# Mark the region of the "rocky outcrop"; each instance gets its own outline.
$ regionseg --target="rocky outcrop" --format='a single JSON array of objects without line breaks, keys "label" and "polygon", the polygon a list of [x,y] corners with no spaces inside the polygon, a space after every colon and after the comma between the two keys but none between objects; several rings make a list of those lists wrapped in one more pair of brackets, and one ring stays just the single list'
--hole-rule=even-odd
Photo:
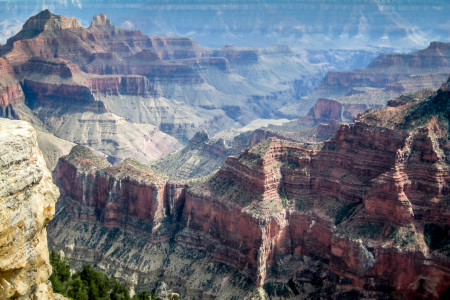
[{"label": "rocky outcrop", "polygon": [[354,104],[348,103],[342,103],[337,100],[321,98],[319,98],[316,103],[305,117],[300,118],[305,124],[310,122],[315,125],[322,123],[329,123],[333,121],[344,122],[351,122],[357,114],[370,108],[380,108],[381,105]]},{"label": "rocky outcrop", "polygon": [[258,49],[242,49],[236,47],[232,45],[228,45],[219,51],[215,51],[214,55],[227,57],[225,58],[232,63],[249,64],[253,64],[257,62],[258,60]]},{"label": "rocky outcrop", "polygon": [[23,85],[23,89],[27,99],[26,103],[29,107],[34,108],[41,106],[60,106],[64,104],[68,106],[72,106],[84,107],[88,110],[99,112],[106,112],[106,108],[102,102],[96,101],[90,90],[85,86],[79,85],[59,84],[55,84],[42,82],[38,82],[25,79]]},{"label": "rocky outcrop", "polygon": [[146,77],[142,76],[134,75],[128,76],[119,76],[97,77],[93,77],[86,79],[86,84],[93,93],[100,93],[108,95],[129,95],[145,97],[151,96],[155,97],[158,94],[154,87]]},{"label": "rocky outcrop", "polygon": [[382,55],[377,58],[364,69],[359,69],[349,72],[329,72],[323,80],[321,87],[326,87],[337,90],[343,89],[347,92],[346,88],[353,87],[386,87],[389,83],[396,82],[409,77],[412,74],[441,73],[446,74],[450,68],[450,47],[449,43],[431,42],[428,48],[408,54],[396,54]]},{"label": "rocky outcrop", "polygon": [[[390,297],[437,299],[449,291],[448,229],[450,216],[447,202],[450,184],[447,105],[450,97],[448,83],[435,93],[427,92],[392,101],[393,106],[359,115],[352,124],[342,125],[331,141],[306,145],[271,137],[234,157],[229,157],[217,173],[197,181],[182,183],[169,183],[143,167],[129,161],[113,168],[93,155],[74,152],[60,161],[55,171],[56,182],[61,187],[64,212],[51,228],[51,239],[54,246],[67,252],[78,262],[98,262],[99,267],[112,270],[123,269],[128,261],[126,278],[139,288],[156,284],[140,278],[169,281],[176,292],[190,298],[199,288],[210,297],[223,297],[225,286],[232,295],[248,295],[261,286],[270,296],[293,297],[381,298]],[[138,233],[146,243],[139,246],[139,241],[131,238],[133,256],[126,255],[107,236],[117,234],[122,241],[127,232]],[[60,236],[65,227],[75,228],[89,226],[75,238]],[[211,272],[234,276],[235,270],[248,280],[245,284],[221,276],[211,277]],[[151,248],[164,263],[159,263],[147,257],[144,249]],[[192,269],[199,259],[207,263],[208,268]],[[197,146],[205,140],[205,135],[200,134],[191,142]],[[232,269],[226,272],[220,268],[221,263]],[[193,272],[201,279],[192,282]],[[87,245],[79,243],[78,239],[88,241]]]},{"label": "rocky outcrop", "polygon": [[[305,69],[315,73],[319,67],[304,68],[306,62],[297,58],[292,51],[288,51],[280,46],[269,50],[249,49],[241,49],[230,46],[216,51],[199,46],[196,42],[188,38],[176,37],[153,37],[144,35],[138,31],[122,30],[112,25],[105,15],[94,16],[91,26],[87,28],[80,27],[67,18],[44,11],[31,18],[21,32],[9,40],[7,44],[0,49],[0,54],[14,66],[18,67],[35,57],[47,60],[62,59],[78,65],[85,73],[100,75],[117,75],[121,76],[138,75],[145,76],[162,96],[173,100],[187,102],[196,106],[218,108],[225,111],[227,106],[236,106],[246,113],[241,117],[244,123],[258,115],[272,113],[264,110],[267,105],[279,106],[278,101],[273,100],[293,101],[294,81],[300,77],[305,79],[311,74],[305,74]],[[112,79],[96,77],[97,84],[88,80],[89,85],[103,92],[100,81],[108,81]],[[127,87],[138,90],[126,91],[131,95],[141,95],[140,85],[133,83]],[[281,71],[272,66],[282,66]]]},{"label": "rocky outcrop", "polygon": [[53,183],[50,173],[46,167],[45,162],[37,145],[37,138],[34,129],[24,121],[15,121],[0,119],[0,203],[1,207],[0,242],[0,298],[31,299],[54,299],[53,292],[48,280],[51,273],[47,243],[47,234],[45,228],[52,218],[55,212],[55,203],[59,195],[59,191]]},{"label": "rocky outcrop", "polygon": [[445,73],[450,67],[450,44],[442,42],[435,41],[430,43],[426,49],[420,50],[410,54],[396,54],[382,55],[368,65],[368,69],[382,69],[388,72],[403,73],[411,73],[411,70],[415,70],[418,73],[423,73],[440,72]]},{"label": "rocky outcrop", "polygon": [[14,71],[12,67],[6,59],[0,58],[0,117],[13,118],[17,117],[13,106],[18,103],[23,103],[24,99],[24,94],[19,82],[15,77]]}]

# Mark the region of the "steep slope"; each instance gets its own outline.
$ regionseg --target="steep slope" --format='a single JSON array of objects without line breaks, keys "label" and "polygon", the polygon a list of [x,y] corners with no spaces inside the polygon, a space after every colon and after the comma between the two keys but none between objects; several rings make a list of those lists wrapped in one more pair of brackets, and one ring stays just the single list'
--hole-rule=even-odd
[{"label": "steep slope", "polygon": [[14,111],[13,106],[16,103],[24,101],[24,95],[19,83],[15,78],[14,71],[12,67],[6,59],[0,58],[0,117],[13,118],[17,117],[17,115]]},{"label": "steep slope", "polygon": [[448,111],[450,95],[450,80],[435,93],[428,91],[390,101],[387,107],[358,116],[353,124],[342,125],[331,141],[306,145],[271,137],[236,156],[228,157],[218,172],[201,180],[190,182],[168,182],[136,162],[128,161],[114,167],[85,149],[77,147],[58,163],[54,176],[61,191],[61,211],[50,226],[49,235],[52,246],[65,251],[75,263],[92,263],[129,281],[138,289],[152,289],[161,280],[185,297],[218,298],[242,297],[261,293],[261,286],[269,296],[296,298],[302,297],[371,298],[399,297],[407,299],[438,299],[448,294],[450,287],[448,229],[450,225],[449,194],[450,187],[449,159],[450,155]]},{"label": "steep slope", "polygon": [[[265,50],[228,48],[216,51],[201,47],[194,41],[187,38],[169,37],[152,37],[146,36],[137,31],[122,30],[112,25],[105,15],[99,15],[94,17],[90,27],[86,29],[80,26],[76,20],[54,15],[47,10],[31,18],[25,24],[22,31],[8,40],[7,44],[0,49],[0,53],[14,66],[25,63],[29,58],[38,56],[45,59],[56,58],[65,59],[80,66],[82,71],[91,74],[143,75],[139,78],[132,78],[122,84],[128,85],[133,90],[137,88],[137,79],[140,83],[140,92],[132,91],[131,95],[146,96],[154,96],[160,93],[164,97],[199,107],[222,109],[235,120],[245,120],[271,111],[262,111],[264,107],[275,108],[279,106],[278,102],[293,100],[293,86],[296,79],[308,80],[308,76],[317,77],[323,67],[319,64],[315,66],[301,60],[284,48],[274,48]],[[120,83],[120,75],[115,78],[99,78],[88,80],[87,85],[94,88],[92,92],[109,95],[130,95],[124,89],[118,91],[109,85]],[[131,118],[137,114],[137,110],[130,114]],[[276,64],[278,71],[273,71]],[[119,111],[112,108],[117,115]],[[228,113],[232,108],[233,114]]]},{"label": "steep slope", "polygon": [[[332,109],[337,106],[341,106],[342,111],[337,120],[352,121],[352,117],[358,113],[368,108],[378,108],[386,104],[388,100],[407,93],[412,93],[427,88],[437,89],[442,82],[446,80],[450,71],[450,43],[432,42],[427,48],[408,54],[404,53],[384,54],[373,60],[366,68],[356,69],[352,71],[330,71],[313,91],[296,104],[290,104],[280,109],[280,113],[285,115],[300,114],[306,115],[308,109],[316,103],[315,111]],[[328,106],[315,101],[322,98],[328,99]]]},{"label": "steep slope", "polygon": [[174,179],[186,179],[203,177],[220,168],[223,163],[230,152],[226,147],[223,140],[211,141],[206,131],[202,131],[195,134],[186,147],[163,158],[151,164],[151,167],[160,173]]},{"label": "steep slope", "polygon": [[47,237],[46,226],[53,217],[55,210],[55,203],[60,193],[53,183],[50,173],[46,167],[44,159],[37,145],[37,137],[33,128],[27,122],[0,119],[0,234],[0,298],[31,299],[55,299],[48,279],[51,273],[47,243]]},{"label": "steep slope", "polygon": [[[321,75],[325,67],[323,63],[312,64],[296,56],[288,46],[280,46],[263,49],[227,47],[215,50],[202,47],[189,38],[173,37],[154,37],[143,35],[140,31],[119,29],[103,14],[94,16],[88,28],[83,28],[76,19],[55,15],[45,10],[27,20],[20,32],[9,39],[6,44],[0,47],[0,112],[2,117],[24,119],[33,123],[39,130],[76,144],[86,145],[104,153],[112,163],[130,157],[149,162],[176,150],[197,132],[206,129],[213,134],[229,128],[244,125],[256,118],[272,117],[281,105],[295,100],[298,94],[306,92]],[[54,142],[42,147],[54,149],[46,152],[60,153]],[[43,143],[49,139],[40,139]]]},{"label": "steep slope", "polygon": [[[336,131],[339,129],[340,123],[336,121],[331,121],[330,124],[320,124],[316,126],[304,118],[299,118],[299,120],[286,122],[288,120],[256,120],[242,128],[223,131],[210,138],[206,131],[198,131],[184,148],[170,154],[150,163],[150,167],[156,171],[173,179],[186,179],[199,178],[210,174],[218,170],[224,163],[227,156],[239,154],[243,150],[271,137],[289,140],[299,142],[319,142],[327,140],[333,137]],[[263,126],[265,122],[270,122],[268,126]],[[283,125],[273,125],[272,122],[279,123]]]}]

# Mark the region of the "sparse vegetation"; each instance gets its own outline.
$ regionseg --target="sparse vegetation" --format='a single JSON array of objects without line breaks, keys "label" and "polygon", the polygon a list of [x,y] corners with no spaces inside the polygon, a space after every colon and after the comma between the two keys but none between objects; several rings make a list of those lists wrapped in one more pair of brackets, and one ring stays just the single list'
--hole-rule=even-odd
[{"label": "sparse vegetation", "polygon": [[354,202],[349,204],[348,204],[340,208],[335,218],[335,225],[339,225],[343,220],[349,218],[355,211],[359,204],[360,206],[361,202]]},{"label": "sparse vegetation", "polygon": [[90,161],[94,164],[95,167],[102,169],[100,168],[105,168],[110,166],[110,165],[107,160],[100,157],[94,154],[94,152],[90,149],[86,147],[78,145],[75,145],[71,150],[67,157],[68,160],[78,159],[78,158],[91,160]]},{"label": "sparse vegetation", "polygon": [[243,206],[250,204],[252,200],[253,200],[258,196],[252,191],[250,191],[241,185],[236,183],[233,179],[229,178],[224,178],[217,176],[212,176],[208,183],[210,191],[216,196],[221,197],[219,198],[227,199]]},{"label": "sparse vegetation", "polygon": [[359,225],[357,228],[357,232],[360,236],[372,239],[375,239],[381,237],[384,225],[383,223],[364,223],[366,224]]},{"label": "sparse vegetation", "polygon": [[280,297],[288,298],[294,296],[299,293],[295,293],[289,286],[289,285],[277,283],[265,283],[263,287],[267,294],[271,297],[275,296]]},{"label": "sparse vegetation", "polygon": [[449,93],[444,91],[438,90],[436,94],[437,95],[433,95],[424,101],[421,101],[407,110],[405,117],[404,127],[412,128],[425,125],[432,117],[437,117],[440,123],[448,127],[448,120],[449,116],[448,113]]},{"label": "sparse vegetation", "polygon": [[262,141],[251,148],[250,151],[252,153],[262,156],[268,151],[272,142],[272,138],[268,138],[268,139]]},{"label": "sparse vegetation", "polygon": [[406,227],[391,227],[388,236],[389,239],[393,240],[393,241],[395,245],[400,245],[401,247],[405,247],[414,243],[417,242],[417,235],[415,231],[410,228]]},{"label": "sparse vegetation", "polygon": [[302,198],[296,198],[295,201],[295,209],[300,211],[304,210],[308,210],[312,208],[313,207],[313,203],[311,200]]},{"label": "sparse vegetation", "polygon": [[288,199],[285,188],[282,186],[280,186],[279,191],[279,196],[282,201],[283,207],[286,208],[288,207]]}]

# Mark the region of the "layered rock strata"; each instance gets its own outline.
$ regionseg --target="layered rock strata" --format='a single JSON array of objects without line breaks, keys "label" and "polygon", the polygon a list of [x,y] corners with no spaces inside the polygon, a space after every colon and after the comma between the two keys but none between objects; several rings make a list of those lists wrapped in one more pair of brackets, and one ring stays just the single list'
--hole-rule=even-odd
[{"label": "layered rock strata", "polygon": [[[179,37],[152,37],[144,35],[140,32],[120,29],[112,25],[105,15],[94,16],[90,28],[83,28],[75,19],[55,15],[45,10],[27,21],[20,32],[1,47],[0,53],[4,59],[23,73],[32,66],[28,61],[32,61],[37,57],[43,60],[65,60],[77,66],[84,72],[81,76],[88,77],[85,82],[77,81],[78,89],[88,89],[94,94],[98,93],[110,95],[133,95],[148,98],[157,95],[196,106],[199,111],[201,108],[227,110],[227,106],[233,106],[241,112],[228,117],[244,122],[264,112],[264,106],[276,107],[280,105],[272,100],[293,100],[293,86],[297,76],[306,76],[306,74],[299,75],[305,64],[292,53],[281,48],[277,51],[265,52],[258,49],[242,49],[227,47],[222,50],[213,50],[202,47],[191,39]],[[287,66],[284,70],[273,70],[272,65],[277,63]],[[68,72],[52,83],[57,84],[67,78]],[[145,106],[146,99],[142,99],[140,105]],[[84,95],[89,99],[88,94],[81,92],[80,97]],[[145,123],[158,124],[146,119]],[[24,75],[19,72],[18,76],[23,80]],[[320,68],[310,67],[313,72]],[[120,110],[111,111],[120,115]],[[45,85],[49,84],[48,80],[43,80]],[[44,68],[39,69],[43,72],[48,69]],[[32,93],[30,99],[35,101]],[[72,77],[78,76],[73,72]],[[183,112],[178,113],[184,116]]]},{"label": "layered rock strata", "polygon": [[[329,71],[316,88],[308,95],[304,97],[299,104],[289,104],[279,110],[281,114],[288,115],[294,113],[306,115],[309,109],[314,106],[313,110],[315,115],[319,113],[322,117],[322,121],[327,119],[330,110],[338,113],[338,105],[341,109],[340,118],[346,122],[351,122],[356,114],[368,108],[379,108],[384,105],[390,100],[403,94],[416,92],[426,88],[437,89],[447,79],[450,72],[450,43],[438,42],[431,42],[427,48],[412,53],[402,54],[384,54],[375,59],[365,68],[356,69],[351,71]],[[330,119],[337,118],[332,113]]]},{"label": "layered rock strata", "polygon": [[[449,293],[448,233],[450,214],[448,205],[450,181],[449,168],[448,115],[449,87],[448,83],[435,93],[426,92],[393,100],[388,107],[358,116],[353,124],[342,125],[331,141],[314,144],[300,144],[271,137],[234,157],[229,157],[218,172],[201,180],[181,183],[170,183],[135,162],[129,161],[114,167],[83,149],[76,147],[69,156],[60,160],[55,172],[56,183],[60,186],[62,211],[50,228],[51,245],[67,252],[77,264],[90,262],[135,284],[136,288],[155,288],[156,281],[163,280],[185,297],[223,298],[250,295],[262,286],[269,296],[290,297],[380,298],[384,297],[438,299]],[[75,238],[62,233],[80,231]]]},{"label": "layered rock strata", "polygon": [[[319,78],[322,65],[315,66],[299,58],[287,47],[273,47],[266,49],[242,49],[230,46],[217,50],[202,47],[191,39],[179,37],[155,37],[147,36],[136,30],[123,30],[112,25],[105,15],[94,16],[90,27],[84,29],[75,19],[55,15],[46,10],[28,19],[21,31],[0,48],[0,116],[30,121],[41,130],[71,142],[88,146],[104,153],[113,162],[132,157],[147,162],[174,151],[191,139],[198,130],[207,129],[211,135],[228,128],[240,126],[260,117],[270,117],[281,103],[295,100],[294,81],[301,77],[307,84],[309,76]],[[157,149],[158,142],[151,144],[151,134],[158,132],[156,139],[165,138],[170,141],[165,149]],[[116,123],[118,119],[135,134],[127,136]],[[74,124],[86,124],[87,129],[82,136]]]},{"label": "layered rock strata", "polygon": [[43,157],[37,145],[37,138],[34,129],[26,122],[0,119],[0,202],[1,208],[0,223],[0,299],[12,298],[17,299],[54,299],[51,286],[48,280],[51,273],[47,243],[47,237],[46,226],[54,216],[55,210],[55,203],[59,195],[59,191],[52,181],[51,175],[47,168]]}]

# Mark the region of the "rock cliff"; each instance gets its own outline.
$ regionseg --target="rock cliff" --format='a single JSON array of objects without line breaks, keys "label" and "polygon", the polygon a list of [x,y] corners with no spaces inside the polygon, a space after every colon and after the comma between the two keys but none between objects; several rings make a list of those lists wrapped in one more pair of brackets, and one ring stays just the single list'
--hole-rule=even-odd
[{"label": "rock cliff", "polygon": [[[0,54],[13,66],[20,66],[33,57],[39,57],[44,60],[63,59],[78,65],[85,73],[101,75],[144,75],[150,82],[137,83],[134,77],[122,80],[124,95],[141,95],[154,94],[154,88],[164,97],[184,102],[196,106],[226,110],[226,106],[230,105],[240,107],[242,113],[234,118],[244,121],[248,118],[255,118],[264,105],[278,106],[272,100],[276,99],[293,101],[293,86],[296,79],[317,73],[321,67],[309,65],[305,67],[306,62],[300,60],[292,53],[281,48],[264,51],[257,49],[241,49],[234,47],[226,47],[222,50],[214,50],[202,47],[191,39],[179,37],[153,37],[144,35],[140,32],[120,29],[112,25],[104,14],[94,16],[90,28],[82,28],[75,19],[55,15],[46,10],[27,20],[22,30],[8,41],[0,50]],[[88,80],[88,86],[93,88],[94,92],[102,92],[102,80],[112,80],[97,75],[95,80]],[[242,110],[249,105],[251,109]],[[276,64],[279,68],[272,68]]]},{"label": "rock cliff", "polygon": [[[126,30],[115,27],[104,14],[94,16],[91,25],[85,29],[73,18],[55,15],[46,10],[30,18],[19,33],[12,37],[0,49],[0,116],[17,119],[25,119],[41,129],[63,139],[104,151],[111,161],[121,161],[129,156],[147,162],[174,151],[182,144],[187,144],[197,131],[206,130],[212,135],[222,130],[247,124],[255,118],[270,117],[281,104],[295,100],[298,89],[294,87],[296,80],[302,79],[307,87],[313,78],[317,81],[322,72],[323,64],[312,64],[297,57],[290,48],[280,46],[263,49],[249,49],[230,46],[215,50],[203,47],[189,38],[148,36],[136,30]],[[159,136],[171,141],[165,149],[157,149],[156,145],[146,142],[142,152],[142,140],[146,141],[156,127]],[[77,127],[66,126],[61,120],[69,120],[69,124],[82,123],[87,119],[93,128],[104,128],[107,123],[106,130],[88,130],[81,137]],[[133,136],[124,134],[113,125],[118,118],[123,118],[124,127],[137,128]],[[128,151],[112,150],[111,144],[122,146],[124,142]]]},{"label": "rock cliff", "polygon": [[55,180],[61,191],[61,213],[50,226],[50,241],[55,248],[65,250],[73,261],[79,264],[90,262],[131,282],[136,289],[155,288],[156,282],[162,280],[185,297],[220,298],[241,297],[255,293],[260,286],[271,297],[305,297],[437,299],[449,294],[449,279],[448,232],[450,216],[448,201],[450,188],[448,127],[449,81],[436,92],[426,91],[392,100],[386,108],[359,115],[352,124],[342,125],[332,139],[323,143],[301,144],[272,137],[255,145],[238,156],[228,157],[218,172],[201,180],[186,182],[170,182],[135,162],[127,161],[117,166],[111,166],[85,149],[76,147],[70,155],[60,160],[54,174]]},{"label": "rock cliff", "polygon": [[51,175],[47,168],[43,157],[37,145],[37,138],[34,129],[24,121],[16,121],[0,119],[0,191],[1,219],[0,230],[0,298],[31,299],[54,299],[53,292],[48,280],[51,273],[47,243],[47,237],[46,226],[54,216],[55,210],[55,203],[59,195],[59,191],[52,181]]},{"label": "rock cliff", "polygon": [[[303,98],[301,103],[288,105],[280,109],[281,114],[288,115],[294,112],[305,115],[312,106],[317,103],[314,109],[316,113],[324,109],[321,114],[325,114],[330,109],[336,109],[337,101],[342,107],[343,112],[342,116],[344,121],[351,122],[354,115],[368,108],[378,108],[386,104],[388,100],[392,99],[406,93],[413,93],[428,88],[437,89],[443,81],[447,79],[450,72],[450,43],[438,42],[431,42],[427,48],[411,53],[382,54],[371,62],[366,68],[361,68],[350,71],[329,71],[312,93]],[[332,99],[335,102],[328,102],[331,106],[324,106],[325,102],[316,99]]]},{"label": "rock cliff", "polygon": [[13,118],[17,116],[13,107],[15,103],[19,103],[24,101],[24,94],[19,82],[15,77],[13,68],[6,59],[0,58],[0,117]]}]

